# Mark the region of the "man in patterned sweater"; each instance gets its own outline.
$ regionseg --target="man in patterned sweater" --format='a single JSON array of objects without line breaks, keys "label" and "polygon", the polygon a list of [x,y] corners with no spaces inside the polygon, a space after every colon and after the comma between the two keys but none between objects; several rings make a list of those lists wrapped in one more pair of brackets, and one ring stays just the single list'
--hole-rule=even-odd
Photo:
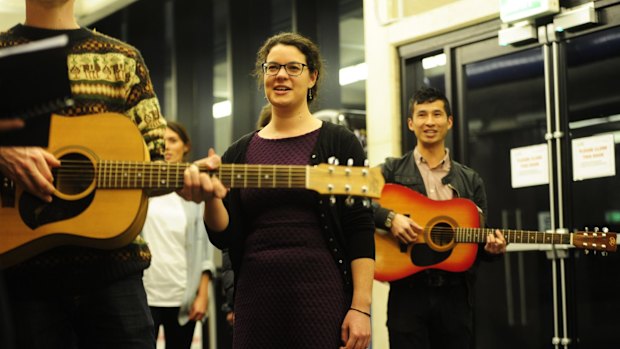
[{"label": "man in patterned sweater", "polygon": [[[151,256],[148,246],[138,237],[133,243],[117,249],[105,250],[73,246],[62,246],[49,250],[5,270],[7,291],[18,348],[155,348],[153,325],[142,282],[142,271],[149,266]],[[17,45],[62,34],[68,35],[67,72],[74,104],[55,113],[68,116],[77,116],[107,112],[122,113],[134,122],[142,134],[153,161],[162,157],[164,149],[163,135],[166,127],[146,66],[139,52],[128,44],[79,26],[73,14],[74,0],[26,0],[26,19],[24,25],[19,24],[0,35],[0,48]],[[55,156],[41,148],[31,147],[0,147],[0,171],[30,193],[50,203],[54,189],[51,169],[61,165]]]}]

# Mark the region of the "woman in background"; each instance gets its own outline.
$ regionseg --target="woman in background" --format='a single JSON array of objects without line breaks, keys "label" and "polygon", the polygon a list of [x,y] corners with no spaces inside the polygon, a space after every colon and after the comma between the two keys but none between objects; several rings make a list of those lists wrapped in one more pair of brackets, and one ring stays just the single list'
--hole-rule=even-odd
[{"label": "woman in background", "polygon": [[[143,279],[146,289],[148,302],[154,321],[156,338],[160,328],[163,324],[166,348],[189,349],[192,342],[196,321],[201,321],[207,315],[209,300],[209,285],[211,277],[215,271],[213,259],[213,245],[209,242],[202,219],[203,205],[184,200],[174,192],[166,195],[150,198],[148,211],[142,234],[149,245],[152,255],[151,266],[145,271]],[[184,162],[192,146],[186,130],[181,124],[168,120],[165,135],[165,161],[172,163]]]}]

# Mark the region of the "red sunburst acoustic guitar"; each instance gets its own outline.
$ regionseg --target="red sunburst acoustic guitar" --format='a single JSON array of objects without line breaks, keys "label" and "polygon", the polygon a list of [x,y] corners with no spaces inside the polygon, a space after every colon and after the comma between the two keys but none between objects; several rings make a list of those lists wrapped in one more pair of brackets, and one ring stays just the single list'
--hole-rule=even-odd
[{"label": "red sunburst acoustic guitar", "polygon": [[[0,175],[0,269],[19,262],[38,253],[59,245],[76,245],[101,248],[116,248],[130,243],[140,231],[145,220],[148,200],[144,189],[175,189],[183,187],[183,174],[189,163],[170,164],[162,162],[149,162],[149,156],[138,128],[125,115],[110,113],[79,117],[51,116],[50,141],[47,150],[61,160],[61,166],[53,170],[56,191],[50,204],[43,202]],[[380,169],[374,168],[322,164],[317,166],[223,164],[215,171],[200,170],[216,175],[227,188],[295,188],[312,190],[322,194],[379,198],[384,182]]]},{"label": "red sunburst acoustic guitar", "polygon": [[[468,270],[474,262],[478,249],[478,243],[486,242],[486,236],[496,230],[492,228],[480,228],[480,217],[478,209],[472,201],[460,198],[443,201],[434,201],[406,187],[395,184],[385,184],[380,201],[382,206],[408,216],[424,227],[424,233],[419,235],[416,243],[407,245],[400,243],[390,232],[375,232],[376,254],[375,280],[390,281],[398,280],[426,269],[439,269],[452,272],[460,272]],[[551,233],[542,232],[501,229],[508,243],[520,243],[569,244],[582,249],[616,252],[616,233],[601,232]]]}]

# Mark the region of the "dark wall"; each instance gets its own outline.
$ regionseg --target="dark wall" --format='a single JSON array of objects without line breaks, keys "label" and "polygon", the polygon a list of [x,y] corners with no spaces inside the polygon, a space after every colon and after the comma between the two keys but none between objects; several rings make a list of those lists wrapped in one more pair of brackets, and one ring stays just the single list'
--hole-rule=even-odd
[{"label": "dark wall", "polygon": [[[252,74],[254,68],[256,52],[267,37],[282,31],[297,31],[313,39],[320,47],[330,73],[325,75],[319,98],[313,109],[341,108],[341,94],[338,80],[339,62],[339,1],[319,0],[289,2],[280,0],[261,1],[247,0],[188,0],[182,1],[160,0],[136,1],[137,2],[91,25],[99,31],[130,43],[140,50],[150,71],[153,84],[163,110],[175,109],[175,115],[165,115],[183,123],[190,131],[194,144],[193,155],[206,154],[208,148],[213,146],[215,133],[212,114],[215,61],[223,56],[228,61],[232,107],[232,141],[253,130],[260,111],[265,102],[263,92],[259,90]],[[176,92],[176,106],[172,105],[169,96],[171,90]],[[214,15],[225,13],[225,18]],[[221,43],[222,36],[226,38],[225,43]]]}]

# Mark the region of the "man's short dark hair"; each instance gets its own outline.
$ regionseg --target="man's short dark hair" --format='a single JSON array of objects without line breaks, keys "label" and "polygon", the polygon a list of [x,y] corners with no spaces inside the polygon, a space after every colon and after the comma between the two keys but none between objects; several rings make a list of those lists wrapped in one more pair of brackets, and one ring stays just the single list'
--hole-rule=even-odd
[{"label": "man's short dark hair", "polygon": [[416,104],[431,103],[440,100],[444,102],[444,110],[448,117],[452,116],[450,104],[447,98],[444,93],[434,88],[425,86],[419,89],[413,96],[410,100],[409,105],[409,113],[407,117],[410,118],[413,114],[414,105]]}]

